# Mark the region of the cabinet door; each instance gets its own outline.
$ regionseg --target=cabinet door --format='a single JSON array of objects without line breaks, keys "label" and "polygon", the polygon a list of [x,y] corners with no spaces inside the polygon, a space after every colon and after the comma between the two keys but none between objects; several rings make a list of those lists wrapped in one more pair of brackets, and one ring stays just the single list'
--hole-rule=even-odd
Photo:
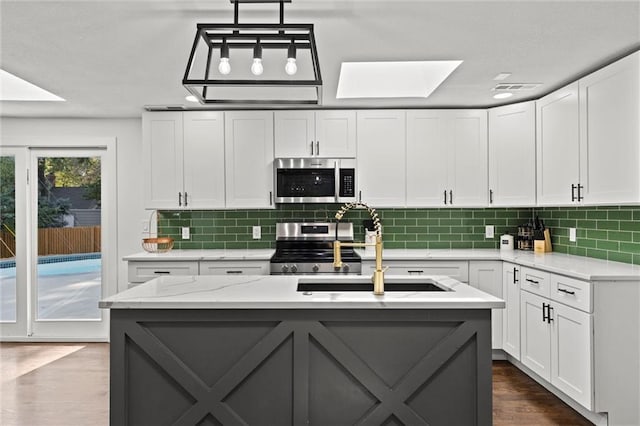
[{"label": "cabinet door", "polygon": [[273,134],[273,113],[269,111],[236,111],[225,113],[225,152],[226,204],[227,208],[273,208],[273,183],[274,179],[273,162],[274,155]]},{"label": "cabinet door", "polygon": [[406,164],[407,186],[407,206],[416,207],[443,207],[447,205],[448,199],[445,193],[448,189],[447,184],[448,162],[448,143],[447,139],[448,119],[446,111],[436,110],[409,110],[407,114],[407,143]]},{"label": "cabinet door", "polygon": [[489,176],[490,206],[506,207],[535,206],[536,197],[535,105],[533,101],[490,109],[488,115]]},{"label": "cabinet door", "polygon": [[274,130],[275,158],[288,157],[297,158],[314,156],[316,151],[315,138],[315,124],[314,111],[308,110],[300,111],[276,111],[274,114],[275,119]]},{"label": "cabinet door", "polygon": [[521,310],[521,356],[520,361],[541,377],[548,381],[551,381],[551,324],[543,320],[543,304],[548,304],[549,300],[534,294],[527,291],[522,291],[520,308]]},{"label": "cabinet door", "polygon": [[574,83],[563,88],[536,101],[537,151],[537,205],[555,205],[562,204],[567,205],[573,203],[571,185],[579,184],[579,118],[578,83]]},{"label": "cabinet door", "polygon": [[144,112],[143,117],[143,151],[145,208],[152,209],[174,209],[180,207],[179,202],[182,198],[183,184],[183,112]]},{"label": "cabinet door", "polygon": [[551,367],[551,383],[556,387],[591,411],[593,402],[592,355],[592,342],[593,328],[591,315],[558,303],[554,303],[552,312]]},{"label": "cabinet door", "polygon": [[406,202],[405,145],[406,133],[405,112],[400,110],[366,110],[357,112],[357,169],[361,200],[377,208],[382,207],[404,207]]},{"label": "cabinet door", "polygon": [[[497,297],[502,298],[503,291],[502,278],[502,261],[469,261],[469,285]],[[502,349],[503,309],[492,309],[492,349]]]},{"label": "cabinet door", "polygon": [[520,302],[519,267],[513,264],[504,262],[503,267],[503,296],[506,306],[503,312],[503,350],[520,361]]},{"label": "cabinet door", "polygon": [[184,188],[183,201],[186,207],[196,209],[210,209],[221,208],[225,207],[224,144],[224,121],[222,112],[210,111],[191,111],[183,113],[184,123]]},{"label": "cabinet door", "polygon": [[356,158],[356,112],[347,110],[322,110],[315,112],[316,122],[315,120],[316,150],[315,155],[320,157],[333,158]]},{"label": "cabinet door", "polygon": [[580,158],[582,193],[586,204],[621,203],[637,203],[640,199],[640,53],[636,53],[587,76],[579,81],[580,93]]},{"label": "cabinet door", "polygon": [[452,114],[449,147],[449,171],[448,176],[450,195],[450,203],[455,207],[472,206],[480,207],[488,205],[488,181],[487,162],[488,158],[487,143],[487,114],[485,110],[461,110],[450,112]]}]

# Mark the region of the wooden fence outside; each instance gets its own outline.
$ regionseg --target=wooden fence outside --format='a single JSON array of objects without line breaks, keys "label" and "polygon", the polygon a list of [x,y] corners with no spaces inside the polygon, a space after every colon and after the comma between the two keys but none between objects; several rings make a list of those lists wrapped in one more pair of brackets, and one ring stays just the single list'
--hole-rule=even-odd
[{"label": "wooden fence outside", "polygon": [[[81,253],[93,253],[101,251],[101,230],[100,226],[95,226],[91,227],[48,228],[38,229],[38,255],[42,256],[47,255],[51,255]],[[15,251],[15,239],[13,235],[6,231],[0,231],[0,258],[13,258]]]}]

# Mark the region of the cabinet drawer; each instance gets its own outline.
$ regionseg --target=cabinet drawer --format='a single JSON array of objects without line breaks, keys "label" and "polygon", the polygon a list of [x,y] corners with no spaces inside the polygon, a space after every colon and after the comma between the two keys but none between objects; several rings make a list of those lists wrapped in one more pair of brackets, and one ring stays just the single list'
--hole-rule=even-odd
[{"label": "cabinet drawer", "polygon": [[550,275],[550,299],[578,309],[588,313],[592,312],[592,296],[591,283],[586,281],[579,280],[554,274]]},{"label": "cabinet drawer", "polygon": [[521,289],[548,298],[550,293],[549,289],[550,287],[549,283],[550,279],[549,273],[525,267],[520,268],[520,277]]},{"label": "cabinet drawer", "polygon": [[269,261],[240,261],[236,262],[230,261],[200,261],[200,275],[269,275]]},{"label": "cabinet drawer", "polygon": [[159,276],[174,275],[198,275],[199,269],[197,261],[159,261],[155,262],[139,261],[128,261],[128,281],[132,283],[142,283]]},{"label": "cabinet drawer", "polygon": [[[469,277],[468,261],[383,261],[383,267],[388,267],[386,275],[441,275],[448,276],[464,283],[468,283]],[[362,269],[362,275],[372,274],[375,269],[375,264],[372,262],[363,262]]]}]

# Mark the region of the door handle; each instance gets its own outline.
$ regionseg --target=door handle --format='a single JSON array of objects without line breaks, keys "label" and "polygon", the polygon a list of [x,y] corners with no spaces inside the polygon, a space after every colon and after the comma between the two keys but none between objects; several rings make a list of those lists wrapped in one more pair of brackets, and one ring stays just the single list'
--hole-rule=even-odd
[{"label": "door handle", "polygon": [[314,145],[312,140],[310,143],[311,152],[310,155],[313,156],[314,154]]},{"label": "door handle", "polygon": [[179,206],[182,206],[182,193],[180,192],[178,193],[179,197]]},{"label": "door handle", "polygon": [[448,191],[444,190],[444,204],[447,205],[447,192]]},{"label": "door handle", "polygon": [[491,205],[493,202],[493,190],[490,189],[489,192],[489,201]]},{"label": "door handle", "polygon": [[270,206],[273,205],[273,195],[272,191],[269,191],[269,204]]},{"label": "door handle", "polygon": [[577,187],[577,201],[579,202],[584,198],[581,194],[581,189],[585,188],[580,184],[578,184]]},{"label": "door handle", "polygon": [[516,278],[517,269],[515,266],[513,269],[513,282],[515,285],[518,281],[517,276]]},{"label": "door handle", "polygon": [[543,322],[547,322],[547,318],[548,318],[546,311],[547,313],[548,304],[544,303],[543,302],[542,309],[542,320]]},{"label": "door handle", "polygon": [[571,187],[571,200],[573,203],[576,199],[575,194],[576,185],[572,184]]},{"label": "door handle", "polygon": [[316,155],[320,155],[319,152],[319,141],[316,141]]},{"label": "door handle", "polygon": [[185,190],[184,197],[184,206],[187,207],[188,205],[188,194]]},{"label": "door handle", "polygon": [[450,190],[449,193],[449,204],[452,205],[453,203],[452,194],[452,190]]}]

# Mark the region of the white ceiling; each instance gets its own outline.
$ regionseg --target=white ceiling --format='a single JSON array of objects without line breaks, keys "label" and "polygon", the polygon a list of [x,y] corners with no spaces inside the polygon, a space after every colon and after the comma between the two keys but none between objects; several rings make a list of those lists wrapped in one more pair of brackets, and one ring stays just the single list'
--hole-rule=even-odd
[{"label": "white ceiling", "polygon": [[[519,94],[508,102],[537,97],[625,54],[640,48],[640,0],[608,1],[577,0],[563,1],[505,0],[501,1],[355,0],[294,0],[285,6],[285,23],[314,23],[323,80],[323,106],[330,107],[481,107],[506,103],[492,99],[493,76],[501,72],[513,73],[505,82],[542,83],[537,89]],[[233,7],[229,0],[138,0],[126,1],[80,0],[60,1],[0,0],[0,67],[68,100],[64,102],[0,102],[0,115],[11,117],[139,117],[145,105],[194,105],[183,100],[187,93],[181,84],[197,23],[233,23]],[[445,60],[460,59],[464,61],[428,99],[335,100],[341,61]],[[240,22],[278,22],[277,6],[272,4],[240,5]]]}]

